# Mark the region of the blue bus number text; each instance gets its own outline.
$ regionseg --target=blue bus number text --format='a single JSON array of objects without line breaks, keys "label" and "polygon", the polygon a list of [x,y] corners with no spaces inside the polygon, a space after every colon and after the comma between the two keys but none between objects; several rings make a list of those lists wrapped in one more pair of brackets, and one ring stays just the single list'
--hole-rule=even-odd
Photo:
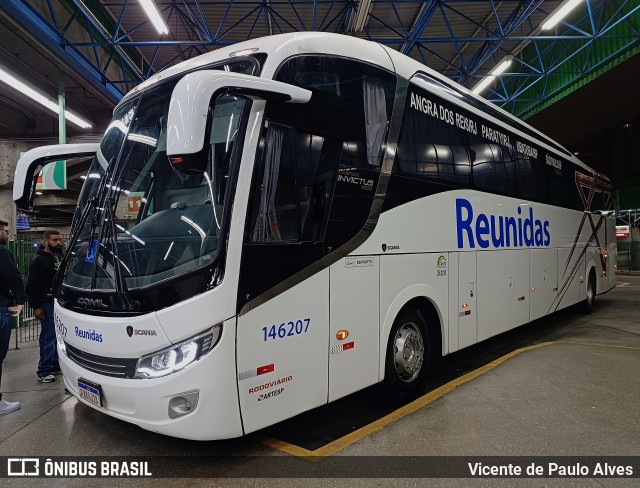
[{"label": "blue bus number text", "polygon": [[310,318],[304,318],[306,319],[296,321],[295,323],[291,321],[283,323],[278,326],[274,325],[270,327],[262,327],[263,339],[266,342],[269,338],[274,339],[283,339],[283,338],[302,334],[307,332],[310,324]]}]

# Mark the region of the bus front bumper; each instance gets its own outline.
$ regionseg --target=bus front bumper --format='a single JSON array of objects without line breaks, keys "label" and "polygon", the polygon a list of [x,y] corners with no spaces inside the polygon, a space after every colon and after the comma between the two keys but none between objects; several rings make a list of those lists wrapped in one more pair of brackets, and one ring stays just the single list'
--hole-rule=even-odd
[{"label": "bus front bumper", "polygon": [[[198,440],[211,440],[238,437],[243,435],[239,409],[235,361],[235,328],[223,326],[222,335],[217,345],[207,354],[181,371],[156,379],[124,379],[101,375],[85,369],[70,359],[59,350],[60,363],[65,385],[69,392],[81,402],[106,414],[137,425],[144,429],[179,438]],[[192,402],[196,400],[189,413],[176,417],[170,408],[170,402],[178,397],[187,398]],[[80,388],[80,384],[98,385],[102,407],[87,400],[86,386]]]}]

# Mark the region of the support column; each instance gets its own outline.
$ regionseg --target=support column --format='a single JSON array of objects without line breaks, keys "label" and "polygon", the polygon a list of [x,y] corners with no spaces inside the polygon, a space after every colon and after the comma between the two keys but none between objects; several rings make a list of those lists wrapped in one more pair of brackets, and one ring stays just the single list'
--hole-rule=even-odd
[{"label": "support column", "polygon": [[61,69],[59,72],[58,93],[59,115],[59,144],[66,144],[66,131],[65,108],[65,78],[64,73]]},{"label": "support column", "polygon": [[12,188],[0,188],[0,219],[8,222],[8,227],[10,231],[9,239],[14,241],[16,233],[16,207],[12,197]]},{"label": "support column", "polygon": [[11,233],[10,238],[12,241],[15,237],[16,227],[16,208],[12,196],[12,185],[17,159],[15,156],[15,146],[9,142],[4,141],[0,141],[0,219],[9,223],[8,227]]}]

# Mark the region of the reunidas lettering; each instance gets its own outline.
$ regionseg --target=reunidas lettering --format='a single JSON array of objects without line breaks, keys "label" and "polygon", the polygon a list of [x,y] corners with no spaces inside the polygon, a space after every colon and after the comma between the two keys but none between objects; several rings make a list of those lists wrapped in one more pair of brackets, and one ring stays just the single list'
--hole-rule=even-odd
[{"label": "reunidas lettering", "polygon": [[[475,248],[477,243],[480,248],[486,249],[492,245],[496,248],[509,247],[516,247],[549,246],[551,242],[549,227],[549,221],[542,221],[534,218],[533,208],[529,206],[528,216],[523,217],[497,216],[480,213],[474,218],[473,206],[470,201],[459,197],[456,201],[457,243],[459,250],[467,245],[470,248]],[[522,216],[522,207],[518,206],[517,211],[518,215]]]},{"label": "reunidas lettering", "polygon": [[103,342],[103,335],[98,333],[94,330],[83,330],[76,326],[74,330],[77,337],[97,342]]}]

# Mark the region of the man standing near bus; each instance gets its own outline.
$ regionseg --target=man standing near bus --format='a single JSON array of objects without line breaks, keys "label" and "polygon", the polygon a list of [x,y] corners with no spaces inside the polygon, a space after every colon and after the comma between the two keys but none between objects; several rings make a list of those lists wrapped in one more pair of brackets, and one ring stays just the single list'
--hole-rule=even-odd
[{"label": "man standing near bus", "polygon": [[44,244],[39,246],[36,255],[30,263],[28,280],[26,290],[30,305],[33,309],[35,318],[41,322],[41,331],[39,339],[40,351],[40,358],[37,369],[37,375],[40,382],[47,383],[55,381],[55,374],[60,373],[60,369],[57,349],[53,311],[53,295],[52,288],[55,275],[59,267],[62,255],[61,236],[57,230],[46,230],[43,235]]},{"label": "man standing near bus", "polygon": [[[2,374],[2,364],[7,354],[11,336],[12,326],[12,317],[18,316],[26,300],[22,279],[14,259],[9,250],[5,247],[8,241],[9,230],[7,228],[8,222],[0,220],[0,382]],[[19,409],[21,406],[20,402],[9,402],[2,399],[2,394],[0,391],[0,415],[8,413]]]}]

